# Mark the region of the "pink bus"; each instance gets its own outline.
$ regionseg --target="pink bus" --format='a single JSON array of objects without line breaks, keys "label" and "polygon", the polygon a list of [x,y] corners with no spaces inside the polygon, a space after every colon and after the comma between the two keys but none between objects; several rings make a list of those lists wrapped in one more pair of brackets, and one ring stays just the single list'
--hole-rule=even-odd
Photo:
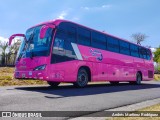
[{"label": "pink bus", "polygon": [[14,76],[18,79],[35,79],[44,80],[48,82],[48,84],[54,87],[58,86],[62,82],[66,82],[71,83],[78,87],[85,87],[88,82],[108,81],[112,84],[117,84],[120,82],[127,82],[137,84],[141,84],[141,80],[142,81],[152,80],[154,71],[152,55],[150,49],[140,46],[130,42],[108,34],[68,21],[64,20],[55,20],[36,25],[28,29],[25,34],[15,34],[11,36],[9,40],[10,45],[14,37],[19,36],[24,37],[24,38],[19,49],[15,66],[15,72]]}]

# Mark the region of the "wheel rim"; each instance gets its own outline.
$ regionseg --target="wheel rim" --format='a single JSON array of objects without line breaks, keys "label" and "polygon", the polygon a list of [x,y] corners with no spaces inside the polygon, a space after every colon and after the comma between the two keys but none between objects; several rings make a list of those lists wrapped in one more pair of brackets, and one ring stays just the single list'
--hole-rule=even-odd
[{"label": "wheel rim", "polygon": [[79,86],[85,86],[87,82],[87,75],[85,73],[81,73],[78,77],[78,82]]}]

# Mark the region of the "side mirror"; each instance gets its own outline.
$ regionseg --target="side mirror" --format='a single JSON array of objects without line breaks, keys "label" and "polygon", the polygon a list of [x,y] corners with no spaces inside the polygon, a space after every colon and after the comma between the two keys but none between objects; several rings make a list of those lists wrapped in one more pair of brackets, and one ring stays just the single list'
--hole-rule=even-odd
[{"label": "side mirror", "polygon": [[46,38],[45,37],[46,33],[49,28],[55,29],[56,27],[57,26],[50,24],[46,24],[48,25],[43,25],[40,30],[40,39]]},{"label": "side mirror", "polygon": [[21,37],[25,37],[25,35],[23,34],[12,34],[14,35],[10,36],[9,41],[9,47],[11,44],[13,39],[18,36]]}]

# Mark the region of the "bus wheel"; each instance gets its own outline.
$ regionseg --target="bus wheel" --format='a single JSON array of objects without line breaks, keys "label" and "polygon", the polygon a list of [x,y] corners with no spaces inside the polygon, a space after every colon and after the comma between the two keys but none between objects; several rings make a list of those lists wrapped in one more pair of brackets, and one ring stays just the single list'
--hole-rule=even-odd
[{"label": "bus wheel", "polygon": [[119,81],[110,81],[110,84],[115,85],[119,84]]},{"label": "bus wheel", "polygon": [[136,76],[136,81],[132,81],[128,82],[131,84],[135,84],[137,85],[141,84],[142,78],[141,74],[138,72]]},{"label": "bus wheel", "polygon": [[88,75],[87,71],[83,68],[82,68],[80,69],[79,69],[77,77],[77,81],[73,83],[74,86],[79,87],[81,88],[86,86],[88,82]]},{"label": "bus wheel", "polygon": [[52,87],[56,87],[61,83],[59,82],[55,82],[47,81],[48,84]]},{"label": "bus wheel", "polygon": [[141,74],[138,72],[136,76],[136,80],[135,84],[139,85],[140,83],[141,85],[142,78]]}]

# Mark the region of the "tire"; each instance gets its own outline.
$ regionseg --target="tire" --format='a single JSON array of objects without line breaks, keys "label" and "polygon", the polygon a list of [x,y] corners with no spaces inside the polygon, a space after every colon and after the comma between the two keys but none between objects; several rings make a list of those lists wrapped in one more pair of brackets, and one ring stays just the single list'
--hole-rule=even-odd
[{"label": "tire", "polygon": [[114,85],[118,85],[119,83],[119,81],[110,81],[110,84]]},{"label": "tire", "polygon": [[83,68],[82,68],[80,69],[79,69],[77,77],[77,81],[72,84],[76,87],[82,88],[86,86],[87,86],[89,78],[87,71]]},{"label": "tire", "polygon": [[136,80],[135,84],[140,85],[142,80],[142,77],[140,73],[138,72],[136,76]]},{"label": "tire", "polygon": [[47,81],[47,82],[50,86],[51,87],[55,88],[56,87],[61,83],[59,82],[55,82]]},{"label": "tire", "polygon": [[142,80],[142,75],[138,72],[136,75],[136,81],[131,81],[128,83],[136,85],[140,85]]}]

